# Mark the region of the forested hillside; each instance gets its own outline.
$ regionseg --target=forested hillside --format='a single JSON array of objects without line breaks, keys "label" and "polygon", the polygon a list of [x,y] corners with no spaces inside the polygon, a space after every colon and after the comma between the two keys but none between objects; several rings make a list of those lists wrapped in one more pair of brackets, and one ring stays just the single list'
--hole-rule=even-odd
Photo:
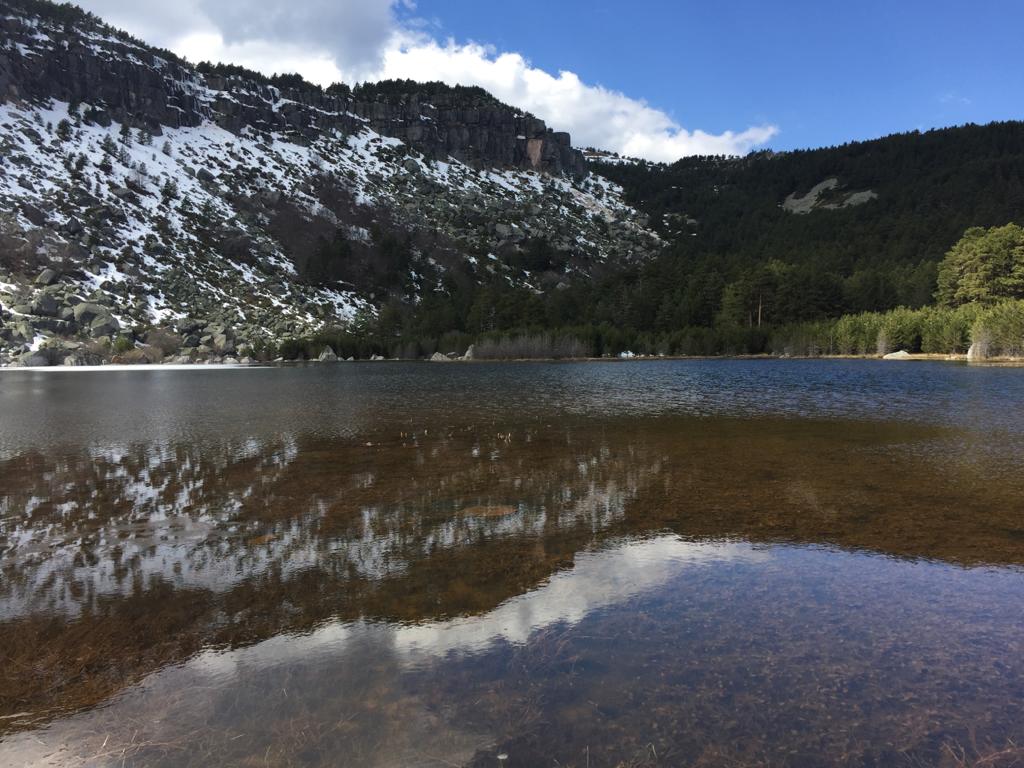
[{"label": "forested hillside", "polygon": [[[660,235],[665,247],[653,256],[591,273],[591,279],[539,294],[495,281],[463,290],[451,285],[416,307],[395,307],[384,315],[372,342],[382,351],[457,350],[476,338],[505,355],[508,350],[546,351],[581,347],[593,354],[616,354],[623,351],[675,354],[753,353],[792,350],[873,352],[906,335],[914,349],[922,347],[921,332],[891,333],[879,345],[875,319],[857,343],[832,343],[815,327],[813,344],[790,343],[791,329],[845,316],[935,305],[940,262],[969,229],[1024,222],[1024,123],[1012,122],[906,134],[831,148],[785,153],[759,153],[743,158],[697,157],[665,166],[624,160],[601,162],[602,153],[589,152],[593,169],[624,188],[626,200],[649,217],[648,226]],[[947,351],[961,350],[970,339],[970,323],[958,322]],[[546,264],[548,247],[538,239],[526,253],[532,263]]]},{"label": "forested hillside", "polygon": [[1007,122],[918,133],[914,132],[831,148],[778,154],[765,152],[738,159],[706,157],[684,159],[672,165],[600,164],[600,173],[625,186],[627,199],[650,215],[652,226],[673,244],[666,255],[637,278],[661,283],[660,304],[677,307],[674,316],[659,316],[656,324],[708,324],[723,309],[727,320],[756,322],[759,307],[762,322],[781,323],[852,312],[883,310],[902,305],[916,308],[931,302],[936,286],[936,264],[969,227],[1024,222],[1024,122]]}]

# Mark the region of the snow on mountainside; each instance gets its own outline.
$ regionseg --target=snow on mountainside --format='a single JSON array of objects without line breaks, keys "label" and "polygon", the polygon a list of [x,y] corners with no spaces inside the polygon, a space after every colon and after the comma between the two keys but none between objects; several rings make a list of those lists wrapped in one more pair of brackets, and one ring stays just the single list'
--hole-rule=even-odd
[{"label": "snow on mountainside", "polygon": [[[509,115],[485,106],[435,108],[428,132],[404,128],[404,140],[382,135],[373,127],[390,126],[398,109],[426,111],[426,103],[367,105],[351,99],[332,113],[312,104],[295,105],[310,98],[239,78],[208,78],[96,25],[31,15],[22,8],[0,18],[6,41],[0,41],[0,363],[96,362],[117,346],[121,352],[155,360],[173,330],[185,356],[194,359],[252,352],[265,343],[351,322],[359,315],[370,315],[388,297],[414,301],[440,286],[446,270],[463,270],[480,282],[497,278],[543,291],[587,276],[604,264],[644,257],[659,245],[641,216],[622,202],[620,189],[598,176],[544,172],[574,162],[562,139],[529,116]],[[543,274],[526,272],[510,257],[540,239],[565,257]],[[115,68],[120,82],[97,81],[83,97],[75,88],[98,67]],[[472,143],[522,128],[520,121],[530,120],[535,139],[490,140],[485,152]],[[494,123],[478,134],[481,113]],[[45,78],[29,74],[49,68]]]}]

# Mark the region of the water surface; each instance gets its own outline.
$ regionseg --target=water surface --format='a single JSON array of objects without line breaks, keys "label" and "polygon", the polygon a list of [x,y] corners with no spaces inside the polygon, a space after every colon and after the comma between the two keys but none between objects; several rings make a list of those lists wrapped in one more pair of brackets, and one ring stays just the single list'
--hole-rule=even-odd
[{"label": "water surface", "polygon": [[862,361],[691,361],[653,363],[478,365],[374,364],[231,370],[0,374],[0,761],[15,765],[589,766],[704,765],[1014,765],[1024,736],[1024,378],[1019,370]]}]

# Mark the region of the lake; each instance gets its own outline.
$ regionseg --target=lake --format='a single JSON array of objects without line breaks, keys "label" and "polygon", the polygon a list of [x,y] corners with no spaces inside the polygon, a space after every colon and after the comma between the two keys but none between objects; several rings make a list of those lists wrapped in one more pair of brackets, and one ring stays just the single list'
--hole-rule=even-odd
[{"label": "lake", "polygon": [[0,373],[0,764],[47,766],[950,766],[1022,764],[1024,738],[1024,371],[924,362],[698,360],[626,363],[422,364],[385,363],[239,369]]}]

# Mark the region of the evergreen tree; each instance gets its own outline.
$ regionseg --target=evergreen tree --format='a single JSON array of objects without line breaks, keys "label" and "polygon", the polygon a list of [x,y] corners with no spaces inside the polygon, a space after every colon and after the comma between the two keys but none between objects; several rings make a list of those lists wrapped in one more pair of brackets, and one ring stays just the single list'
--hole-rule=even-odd
[{"label": "evergreen tree", "polygon": [[177,183],[174,179],[169,177],[161,187],[161,194],[164,202],[167,203],[175,199],[179,196],[179,191]]},{"label": "evergreen tree", "polygon": [[56,134],[58,138],[61,142],[68,142],[72,137],[73,130],[70,121],[67,119],[61,119],[57,125]]},{"label": "evergreen tree", "polygon": [[104,155],[111,158],[118,152],[118,147],[116,143],[109,134],[105,134],[103,140],[101,141],[100,148]]},{"label": "evergreen tree", "polygon": [[988,229],[977,227],[967,230],[963,237],[948,253],[939,266],[937,299],[943,306],[952,307],[970,303],[989,305],[1001,300],[1024,298],[1024,228],[1014,224]]}]

